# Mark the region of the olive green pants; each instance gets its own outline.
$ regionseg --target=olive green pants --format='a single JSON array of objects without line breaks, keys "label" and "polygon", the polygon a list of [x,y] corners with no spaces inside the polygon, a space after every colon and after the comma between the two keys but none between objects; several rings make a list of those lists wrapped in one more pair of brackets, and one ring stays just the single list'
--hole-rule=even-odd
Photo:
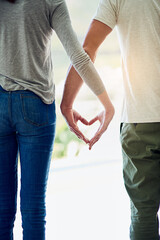
[{"label": "olive green pants", "polygon": [[123,171],[124,181],[126,189],[131,201],[131,215],[130,238],[132,240],[159,240],[159,229],[157,212],[158,212],[160,201],[160,123],[140,123],[136,124],[128,123],[122,123],[121,126],[121,139],[123,159]]}]

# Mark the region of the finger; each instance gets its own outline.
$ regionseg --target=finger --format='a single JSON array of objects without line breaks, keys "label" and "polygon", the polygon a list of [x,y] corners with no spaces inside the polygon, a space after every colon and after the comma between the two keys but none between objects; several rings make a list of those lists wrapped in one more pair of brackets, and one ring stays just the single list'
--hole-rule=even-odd
[{"label": "finger", "polygon": [[68,114],[66,118],[66,121],[70,130],[76,134],[78,138],[83,140],[84,142],[88,144],[89,142],[89,140],[79,131],[78,127],[75,122],[72,115],[70,114]]},{"label": "finger", "polygon": [[92,139],[90,140],[89,145],[89,150],[91,150],[92,146],[100,139],[101,135],[102,135],[100,131],[101,127],[99,127],[99,128]]},{"label": "finger", "polygon": [[89,146],[89,150],[91,150],[91,149],[96,142],[99,141],[99,140],[103,134],[106,130],[108,126],[108,124],[106,127],[106,124],[101,124],[98,129],[94,136],[90,141]]},{"label": "finger", "polygon": [[70,126],[70,130],[74,133],[75,133],[78,138],[82,140],[87,144],[89,143],[89,139],[84,136],[82,132],[78,129],[77,124],[76,126],[72,127],[74,126]]},{"label": "finger", "polygon": [[89,142],[89,141],[79,130],[78,126],[76,125],[75,116],[75,115],[79,115],[75,112],[74,113],[74,118],[73,115],[70,110],[67,114],[64,114],[64,116],[66,120],[68,126],[71,131],[76,134],[78,138],[83,140],[84,142],[88,144]]},{"label": "finger", "polygon": [[82,140],[87,144],[89,144],[89,139],[84,136],[83,134],[79,134],[78,132],[74,131],[74,132],[77,136],[78,138]]},{"label": "finger", "polygon": [[89,122],[78,113],[75,111],[74,112],[74,120],[76,124],[79,120],[80,121],[84,124],[87,125],[89,125]]},{"label": "finger", "polygon": [[91,149],[96,142],[100,139],[101,135],[98,135],[96,136],[90,140],[89,146],[89,150],[91,150]]},{"label": "finger", "polygon": [[90,121],[89,120],[89,125],[91,125],[98,120],[99,120],[98,117],[98,116],[94,118]]},{"label": "finger", "polygon": [[79,119],[83,124],[88,125],[89,125],[89,123],[85,118],[81,117]]}]

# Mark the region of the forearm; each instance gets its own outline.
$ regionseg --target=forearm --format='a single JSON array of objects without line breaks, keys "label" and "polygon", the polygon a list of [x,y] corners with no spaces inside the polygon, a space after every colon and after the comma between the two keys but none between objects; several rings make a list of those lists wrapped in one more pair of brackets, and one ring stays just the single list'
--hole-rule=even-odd
[{"label": "forearm", "polygon": [[111,101],[106,91],[105,91],[99,95],[97,95],[97,96],[99,100],[103,106],[105,108],[106,112],[109,112],[113,114],[114,116],[114,106],[113,106]]},{"label": "forearm", "polygon": [[[84,82],[80,76],[72,65],[70,65],[66,79],[64,89],[61,105],[61,109],[63,110],[63,108],[68,107],[72,107],[74,101],[80,89]],[[89,56],[93,63],[94,62],[96,57],[96,53],[97,51],[93,49],[95,48],[90,48],[88,45],[87,47],[84,41],[83,47],[85,51]]]},{"label": "forearm", "polygon": [[72,65],[69,68],[65,83],[63,95],[61,105],[61,110],[63,114],[63,109],[67,107],[69,108],[73,108],[72,107],[74,100],[78,93],[83,83],[83,81],[82,79],[76,71]]}]

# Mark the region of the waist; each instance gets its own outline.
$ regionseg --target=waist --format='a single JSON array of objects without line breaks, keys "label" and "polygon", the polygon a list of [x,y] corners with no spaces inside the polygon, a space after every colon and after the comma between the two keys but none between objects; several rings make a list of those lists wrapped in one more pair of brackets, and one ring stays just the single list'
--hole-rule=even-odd
[{"label": "waist", "polygon": [[18,90],[10,91],[6,90],[3,88],[2,87],[0,84],[0,92],[2,92],[8,94],[12,93],[15,94],[29,94],[27,93],[32,94],[36,96],[37,96],[35,93],[29,90]]}]

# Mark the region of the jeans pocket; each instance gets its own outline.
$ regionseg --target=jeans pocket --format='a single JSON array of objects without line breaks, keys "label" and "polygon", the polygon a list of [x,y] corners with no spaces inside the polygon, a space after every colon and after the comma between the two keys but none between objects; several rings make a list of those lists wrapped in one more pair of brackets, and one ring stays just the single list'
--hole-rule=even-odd
[{"label": "jeans pocket", "polygon": [[36,126],[42,126],[47,125],[49,120],[48,113],[48,104],[45,104],[39,97],[34,94],[21,94],[21,95],[22,112],[24,120],[29,123]]}]

